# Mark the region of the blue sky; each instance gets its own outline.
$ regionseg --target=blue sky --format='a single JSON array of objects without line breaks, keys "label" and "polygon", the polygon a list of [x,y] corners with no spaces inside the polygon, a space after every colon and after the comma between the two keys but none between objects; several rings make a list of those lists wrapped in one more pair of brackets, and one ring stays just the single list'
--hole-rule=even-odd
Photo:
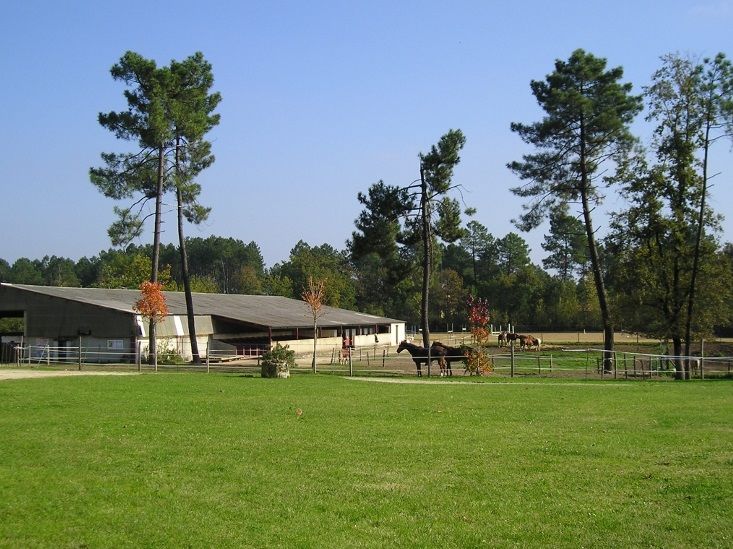
[{"label": "blue sky", "polygon": [[[214,209],[206,225],[186,229],[189,236],[217,235],[258,242],[268,266],[285,259],[298,239],[343,249],[361,209],[355,196],[380,179],[392,185],[407,184],[419,176],[417,158],[451,128],[460,128],[468,138],[453,181],[462,185],[465,204],[478,209],[477,219],[499,238],[514,229],[510,219],[520,214],[522,202],[507,190],[519,183],[504,166],[529,151],[508,128],[512,121],[531,122],[541,117],[528,84],[552,71],[555,58],[565,59],[580,47],[625,68],[625,78],[640,92],[666,52],[711,56],[721,51],[733,57],[733,0],[661,1],[404,1],[138,2],[103,2],[11,0],[3,5],[0,27],[0,196],[0,257],[12,263],[19,257],[38,259],[53,254],[77,259],[110,247],[107,232],[114,202],[103,197],[88,181],[88,168],[100,164],[99,154],[128,148],[97,124],[98,112],[124,109],[123,84],[113,81],[108,70],[127,49],[164,64],[201,50],[214,67],[215,89],[222,94],[221,125],[209,134],[217,162],[199,178],[204,188],[201,201]],[[733,154],[729,143],[719,143],[715,150],[711,206],[726,216],[723,241],[733,241]],[[541,229],[523,234],[537,263],[543,257]],[[176,241],[175,220],[169,213],[163,241]],[[610,192],[603,212],[620,206]],[[640,117],[635,129],[642,135],[649,132]],[[601,233],[608,223],[600,216]]]}]

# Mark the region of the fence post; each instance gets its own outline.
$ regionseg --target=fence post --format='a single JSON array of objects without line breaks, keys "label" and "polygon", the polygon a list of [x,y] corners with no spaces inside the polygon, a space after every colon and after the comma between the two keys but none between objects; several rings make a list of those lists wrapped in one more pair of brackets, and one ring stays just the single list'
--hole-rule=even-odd
[{"label": "fence post", "polygon": [[515,374],[515,362],[514,345],[514,341],[511,341],[510,346],[510,377],[513,378]]},{"label": "fence post", "polygon": [[82,369],[82,342],[81,335],[79,335],[79,339],[78,344],[79,342],[78,351],[78,370],[81,371]]},{"label": "fence post", "polygon": [[387,352],[385,348],[383,351],[382,364],[382,368],[384,368],[385,367],[386,355]]},{"label": "fence post", "polygon": [[704,337],[701,341],[700,363],[700,373],[701,379],[705,380],[704,379],[704,341],[705,343]]},{"label": "fence post", "polygon": [[539,354],[537,357],[538,371],[538,375],[541,375],[541,362]]},{"label": "fence post", "polygon": [[550,362],[550,371],[552,374],[553,366],[553,355],[551,354],[549,358]]},{"label": "fence post", "polygon": [[348,347],[348,354],[349,370],[349,374],[352,378],[353,376],[353,369],[352,354],[351,349],[352,348]]},{"label": "fence post", "polygon": [[617,378],[618,365],[617,360],[617,354],[614,350],[613,357],[613,364],[614,376],[614,380],[618,379]]}]

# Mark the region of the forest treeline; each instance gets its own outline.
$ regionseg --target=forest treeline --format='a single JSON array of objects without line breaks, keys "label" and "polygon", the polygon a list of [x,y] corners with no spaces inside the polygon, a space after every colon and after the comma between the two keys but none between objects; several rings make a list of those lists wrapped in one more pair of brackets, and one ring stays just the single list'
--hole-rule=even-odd
[{"label": "forest treeline", "polygon": [[[552,226],[559,234],[548,233],[542,246],[547,253],[542,266],[532,263],[528,244],[519,234],[512,232],[497,238],[478,222],[470,221],[458,243],[438,246],[435,256],[435,276],[432,282],[431,323],[434,330],[461,329],[466,326],[466,301],[470,293],[488,299],[494,324],[512,323],[524,330],[599,330],[600,326],[597,297],[580,243],[574,249],[555,222]],[[268,268],[256,243],[225,237],[187,238],[192,287],[195,292],[233,293],[283,296],[299,299],[310,275],[326,281],[326,300],[329,305],[405,320],[413,326],[419,323],[420,289],[419,246],[403,251],[398,271],[390,272],[388,264],[371,253],[355,260],[351,251],[353,238],[342,251],[328,244],[311,245],[302,241],[296,243],[287,259]],[[20,258],[12,263],[0,258],[0,280],[9,283],[75,287],[136,288],[150,276],[151,245],[131,245],[124,249],[111,249],[77,260],[55,256],[38,259]],[[161,246],[161,279],[168,290],[182,290],[179,250],[173,243]],[[606,278],[618,311],[627,310],[623,276],[617,279],[613,269],[608,269]],[[733,245],[727,244],[717,252],[721,261],[733,273]],[[718,318],[715,327],[720,334],[729,332],[730,314]],[[623,321],[629,316],[619,314],[619,329],[638,330],[642,327]],[[723,310],[733,310],[730,292]]]}]

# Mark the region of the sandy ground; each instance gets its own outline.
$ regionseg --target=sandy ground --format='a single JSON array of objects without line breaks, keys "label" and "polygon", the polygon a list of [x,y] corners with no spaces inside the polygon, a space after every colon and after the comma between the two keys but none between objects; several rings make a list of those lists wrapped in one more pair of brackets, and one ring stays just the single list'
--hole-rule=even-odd
[{"label": "sandy ground", "polygon": [[514,381],[493,381],[489,383],[483,383],[471,382],[467,380],[464,382],[459,380],[453,381],[432,379],[432,380],[397,378],[365,377],[351,377],[345,376],[344,380],[394,384],[419,384],[463,386],[473,386],[477,387],[482,386],[514,386],[521,385],[544,386],[550,386],[596,387],[613,386],[618,387],[625,386],[629,387],[629,384],[623,385],[619,383],[612,384],[612,381],[607,381],[602,384],[587,384],[575,382],[542,382],[540,383],[532,381],[528,382]]},{"label": "sandy ground", "polygon": [[24,369],[0,369],[0,381],[6,380],[53,377],[69,377],[78,376],[101,375],[138,375],[137,372],[111,372],[89,371],[68,370],[60,371],[51,371]]}]

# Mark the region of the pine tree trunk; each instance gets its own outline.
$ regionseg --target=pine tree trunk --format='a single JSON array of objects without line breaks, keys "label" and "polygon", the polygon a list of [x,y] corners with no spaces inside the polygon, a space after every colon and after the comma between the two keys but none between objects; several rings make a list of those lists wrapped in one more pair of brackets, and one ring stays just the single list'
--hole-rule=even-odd
[{"label": "pine tree trunk", "polygon": [[201,364],[198,346],[195,324],[195,315],[190,280],[187,252],[183,228],[182,199],[180,189],[177,189],[178,211],[178,220],[179,248],[181,263],[181,268],[187,312],[188,329],[192,355],[192,362],[197,365]]},{"label": "pine tree trunk", "polygon": [[588,198],[588,177],[586,168],[585,139],[583,125],[581,122],[581,156],[580,160],[581,168],[581,195],[582,207],[591,264],[602,320],[604,336],[604,354],[603,365],[604,371],[609,372],[613,371],[614,337],[614,330],[611,318],[603,276],[595,238],[595,232],[592,221],[590,206]]},{"label": "pine tree trunk", "polygon": [[430,247],[430,224],[429,207],[427,191],[427,184],[425,180],[423,168],[421,164],[421,209],[423,252],[423,271],[422,284],[421,307],[421,322],[423,345],[426,349],[430,347],[429,319],[428,315],[429,311],[429,291],[431,260]]},{"label": "pine tree trunk", "polygon": [[[180,189],[177,185],[176,193],[177,197],[178,223],[179,249],[181,262],[181,271],[184,287],[189,335],[193,364],[197,365],[201,364],[196,333],[195,322],[195,316],[190,281],[188,260],[184,232],[183,223],[184,223],[182,194]],[[176,147],[176,169],[179,170],[179,138],[177,138]]]},{"label": "pine tree trunk", "polygon": [[[151,277],[151,282],[158,282],[160,247],[162,204],[163,186],[165,166],[164,146],[161,144],[158,148],[158,167],[156,181],[155,214],[154,225],[154,235]],[[157,372],[157,333],[155,321],[151,320],[149,327],[149,363],[155,366]]]}]

